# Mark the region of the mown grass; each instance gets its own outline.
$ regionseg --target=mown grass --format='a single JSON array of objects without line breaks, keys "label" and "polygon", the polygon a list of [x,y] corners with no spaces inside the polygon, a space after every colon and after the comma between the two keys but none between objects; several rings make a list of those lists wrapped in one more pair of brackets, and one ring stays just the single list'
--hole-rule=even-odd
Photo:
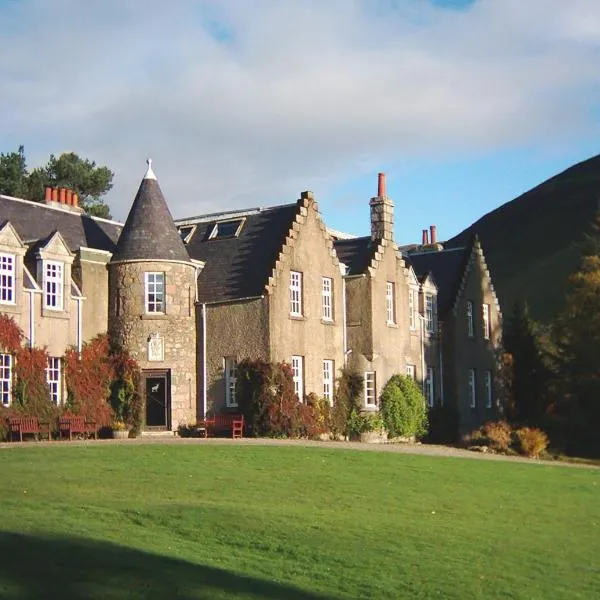
[{"label": "mown grass", "polygon": [[266,598],[272,599],[363,598],[536,598],[596,598],[600,585],[600,471],[594,469],[313,448],[228,445],[38,445],[0,450],[0,598]]}]

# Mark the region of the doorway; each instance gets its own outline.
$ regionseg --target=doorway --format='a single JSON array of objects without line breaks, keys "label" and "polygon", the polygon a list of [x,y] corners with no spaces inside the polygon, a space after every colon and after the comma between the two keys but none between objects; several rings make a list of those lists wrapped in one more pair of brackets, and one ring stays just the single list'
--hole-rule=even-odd
[{"label": "doorway", "polygon": [[162,371],[143,371],[144,385],[145,409],[145,430],[170,430],[170,370],[164,370]]}]

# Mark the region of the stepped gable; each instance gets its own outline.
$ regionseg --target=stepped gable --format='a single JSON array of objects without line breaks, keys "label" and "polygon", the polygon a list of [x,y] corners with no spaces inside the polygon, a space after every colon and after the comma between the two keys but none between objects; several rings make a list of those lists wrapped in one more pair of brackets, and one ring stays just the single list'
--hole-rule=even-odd
[{"label": "stepped gable", "polygon": [[419,280],[431,272],[438,289],[438,312],[441,319],[453,308],[468,263],[472,252],[472,246],[438,251],[408,254],[403,257],[406,263],[412,266]]},{"label": "stepped gable", "polygon": [[151,160],[148,159],[148,169],[141,183],[129,213],[111,262],[137,260],[166,260],[190,262],[190,258],[176,227],[155,175],[151,167]]},{"label": "stepped gable", "polygon": [[114,252],[123,226],[121,223],[93,217],[85,214],[78,214],[58,208],[50,207],[43,204],[4,195],[0,195],[0,218],[2,222],[9,221],[25,244],[40,240],[45,240],[55,231],[59,230],[70,250],[74,252],[81,247],[87,247]]},{"label": "stepped gable", "polygon": [[348,267],[347,275],[356,275],[366,273],[373,275],[382,257],[386,247],[391,244],[394,249],[397,250],[395,243],[387,239],[381,239],[373,240],[372,237],[367,236],[343,240],[342,239],[334,241],[334,247],[338,257],[339,261]]},{"label": "stepped gable", "polygon": [[[210,303],[260,296],[265,293],[265,288],[286,238],[295,220],[298,209],[296,203],[263,209],[255,209],[237,212],[242,217],[236,217],[234,213],[198,217],[195,230],[191,236],[187,245],[187,250],[192,258],[205,262],[205,266],[199,276],[199,301]],[[210,238],[216,224],[239,220],[243,221],[238,234],[220,238]]]}]

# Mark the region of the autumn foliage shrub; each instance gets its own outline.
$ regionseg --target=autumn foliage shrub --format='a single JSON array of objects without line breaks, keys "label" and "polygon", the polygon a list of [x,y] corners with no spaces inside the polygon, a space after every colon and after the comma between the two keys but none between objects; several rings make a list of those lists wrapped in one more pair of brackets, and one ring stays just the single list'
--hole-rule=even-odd
[{"label": "autumn foliage shrub", "polygon": [[515,435],[517,444],[517,450],[522,454],[531,458],[538,458],[543,451],[548,447],[549,443],[548,436],[540,429],[529,427],[524,427],[517,430]]},{"label": "autumn foliage shrub", "polygon": [[359,414],[361,409],[361,402],[364,381],[361,374],[352,370],[347,367],[343,367],[337,381],[337,385],[334,396],[334,402],[330,412],[330,426],[331,432],[334,437],[349,437],[354,430],[353,415]]},{"label": "autumn foliage shrub", "polygon": [[510,448],[512,440],[512,427],[505,421],[486,422],[482,428],[482,433],[491,448],[498,452],[506,452]]},{"label": "autumn foliage shrub", "polygon": [[237,365],[236,396],[239,409],[244,416],[246,426],[251,435],[277,437],[315,437],[327,431],[329,419],[328,412],[321,400],[313,396],[309,396],[304,403],[299,402],[294,390],[293,376],[290,365],[283,363],[274,364],[259,360],[243,360]]}]

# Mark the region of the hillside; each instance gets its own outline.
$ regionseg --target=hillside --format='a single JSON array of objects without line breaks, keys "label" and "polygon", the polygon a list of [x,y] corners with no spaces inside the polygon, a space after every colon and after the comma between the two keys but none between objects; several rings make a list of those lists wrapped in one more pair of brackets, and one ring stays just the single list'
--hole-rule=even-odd
[{"label": "hillside", "polygon": [[508,314],[517,298],[529,301],[533,316],[542,321],[548,321],[563,305],[566,280],[570,272],[577,266],[578,252],[575,245],[587,230],[599,205],[600,193],[600,154],[573,166],[486,215],[444,245],[448,247],[463,245],[477,232],[487,260],[503,311]]}]

